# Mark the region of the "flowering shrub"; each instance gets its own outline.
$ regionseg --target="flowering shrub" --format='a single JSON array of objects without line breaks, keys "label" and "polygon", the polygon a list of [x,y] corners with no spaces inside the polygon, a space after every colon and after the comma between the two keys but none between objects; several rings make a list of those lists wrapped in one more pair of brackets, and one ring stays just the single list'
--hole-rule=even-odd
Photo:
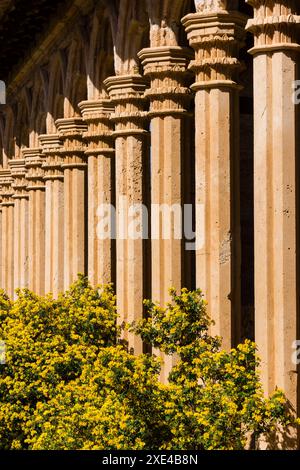
[{"label": "flowering shrub", "polygon": [[258,362],[254,344],[248,341],[229,352],[221,351],[221,339],[209,334],[210,320],[200,291],[190,292],[183,290],[180,295],[171,292],[173,301],[165,309],[147,302],[149,317],[130,328],[146,342],[168,354],[177,354],[178,361],[171,371],[168,385],[159,382],[160,360],[150,355],[133,356],[119,340],[119,333],[116,323],[117,315],[114,295],[110,285],[96,290],[81,275],[71,289],[56,300],[49,296],[42,298],[26,290],[19,291],[17,300],[12,303],[2,291],[0,298],[0,340],[6,341],[6,364],[0,366],[0,449],[7,449],[182,449],[243,449],[249,434],[255,436],[272,431],[279,424],[287,427],[293,420],[286,410],[286,401],[282,392],[277,391],[268,399],[264,398],[257,371]]}]

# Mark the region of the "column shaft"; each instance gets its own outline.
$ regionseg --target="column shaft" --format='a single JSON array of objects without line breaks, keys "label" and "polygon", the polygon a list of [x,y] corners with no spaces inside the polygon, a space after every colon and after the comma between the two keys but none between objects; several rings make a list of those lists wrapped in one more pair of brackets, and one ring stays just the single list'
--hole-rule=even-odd
[{"label": "column shaft", "polygon": [[[186,164],[191,157],[187,150],[186,122],[188,118],[188,110],[190,94],[186,84],[188,74],[186,72],[189,59],[191,55],[190,51],[177,46],[169,47],[161,47],[144,49],[139,53],[144,69],[145,75],[150,77],[151,81],[150,89],[146,91],[146,96],[150,99],[151,139],[151,205],[152,215],[151,219],[152,237],[152,299],[158,302],[163,306],[170,300],[169,291],[170,287],[175,287],[178,292],[186,285],[186,276],[185,261],[188,257],[189,253],[185,251],[183,227],[184,204],[185,192],[189,190],[185,185]],[[164,357],[164,365],[162,373],[162,380],[166,381],[173,362],[171,357]]]},{"label": "column shaft", "polygon": [[297,122],[295,105],[292,98],[292,91],[297,75],[297,53],[300,49],[295,25],[300,22],[300,17],[295,15],[297,7],[295,2],[271,1],[268,8],[263,8],[264,2],[249,2],[254,6],[255,18],[248,21],[247,29],[255,35],[255,47],[250,51],[254,56],[254,129],[255,135],[254,158],[255,238],[255,337],[262,360],[262,377],[266,393],[272,392],[276,386],[283,389],[293,408],[297,411],[297,401],[299,394],[297,386],[297,367],[293,360],[293,346],[297,336],[297,299],[298,295],[297,274],[297,195],[298,190],[297,157],[298,153],[296,131]]},{"label": "column shaft", "polygon": [[[197,284],[203,291],[215,323],[211,331],[223,337],[225,347],[230,348],[233,342],[240,340],[240,274],[239,270],[240,254],[239,200],[238,159],[238,153],[236,147],[238,143],[238,133],[236,132],[238,125],[238,94],[237,90],[212,88],[198,91],[196,97],[196,142],[197,156],[202,156],[196,159],[196,205],[197,215],[196,232],[200,239],[197,248],[196,258],[197,274],[196,280]],[[234,122],[235,129],[231,126]]]},{"label": "column shaft", "polygon": [[29,283],[28,257],[29,241],[29,221],[28,217],[29,201],[29,195],[27,191],[27,184],[26,175],[25,160],[16,160],[9,160],[9,167],[10,165],[13,181],[12,187],[14,191],[13,198],[15,203],[14,206],[14,284],[15,288],[24,288],[28,287]]},{"label": "column shaft", "polygon": [[2,215],[2,226],[1,239],[2,243],[1,252],[1,265],[2,269],[1,278],[1,286],[12,299],[14,292],[14,201],[12,198],[14,192],[11,185],[13,181],[12,179],[10,170],[0,170],[1,201]]},{"label": "column shaft", "polygon": [[[108,78],[105,82],[112,101],[116,107],[113,119],[116,124],[115,136],[116,140],[115,149],[116,155],[116,225],[117,239],[116,243],[117,257],[116,269],[117,285],[117,305],[121,321],[131,322],[143,317],[143,300],[147,295],[150,280],[147,276],[150,253],[146,251],[146,240],[143,239],[145,230],[147,232],[147,222],[142,212],[142,204],[148,204],[148,197],[149,185],[148,181],[147,142],[148,136],[145,129],[142,97],[145,89],[144,80],[138,75],[122,76]],[[142,352],[142,344],[139,338],[130,333],[125,337],[136,354]],[[137,228],[138,234],[131,229]]]},{"label": "column shaft", "polygon": [[60,151],[63,158],[62,167],[64,171],[64,290],[68,289],[71,283],[75,281],[79,273],[85,274],[87,270],[86,262],[87,258],[86,233],[87,229],[87,223],[86,194],[87,188],[86,184],[87,168],[86,158],[82,141],[82,136],[87,127],[81,118],[67,118],[57,120],[56,123],[60,137],[64,144]]},{"label": "column shaft", "polygon": [[195,49],[196,55],[190,66],[196,75],[196,81],[192,88],[196,92],[195,105],[196,135],[196,231],[197,235],[196,268],[197,287],[201,288],[208,303],[209,312],[215,323],[212,329],[212,333],[222,336],[224,347],[228,349],[240,339],[240,231],[239,208],[239,118],[237,74],[240,66],[237,57],[243,40],[246,18],[238,12],[228,12],[222,7],[215,11],[208,12],[200,6],[200,13],[187,15],[183,20],[191,46]]},{"label": "column shaft", "polygon": [[114,149],[112,136],[113,128],[113,124],[110,118],[113,108],[108,98],[97,101],[85,101],[79,104],[84,120],[88,125],[88,131],[84,134],[84,138],[88,145],[86,152],[88,159],[88,271],[88,276],[93,285],[102,284],[113,282],[115,277],[114,256],[114,242],[112,239],[111,226],[109,222],[110,212],[110,206],[114,203],[113,199],[114,195],[114,183],[113,179],[114,169]]},{"label": "column shaft", "polygon": [[29,267],[29,288],[34,292],[40,295],[45,295],[45,219],[46,215],[45,210],[46,203],[45,194],[44,170],[41,168],[45,157],[41,155],[41,148],[23,150],[27,172],[28,187],[27,188],[29,195],[29,259],[28,263]]},{"label": "column shaft", "polygon": [[55,297],[64,290],[64,178],[61,166],[62,160],[60,154],[60,149],[61,143],[57,134],[45,135],[40,136],[40,140],[46,160],[42,167],[45,173],[44,178],[46,187],[45,194],[45,293],[52,292]]}]

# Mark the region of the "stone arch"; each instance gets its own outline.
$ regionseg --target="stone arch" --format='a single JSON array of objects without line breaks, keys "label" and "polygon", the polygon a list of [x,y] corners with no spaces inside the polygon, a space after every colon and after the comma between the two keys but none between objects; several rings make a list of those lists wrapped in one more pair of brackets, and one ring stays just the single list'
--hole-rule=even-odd
[{"label": "stone arch", "polygon": [[39,115],[38,113],[35,123],[36,121],[36,135],[37,139],[36,143],[37,147],[39,145],[38,136],[46,133],[46,111],[44,110],[40,110]]},{"label": "stone arch", "polygon": [[87,52],[86,56],[87,60],[87,83],[88,99],[95,100],[107,97],[107,93],[103,84],[104,80],[109,76],[114,74],[114,51],[113,32],[111,28],[111,22],[108,11],[101,2],[95,10],[91,22],[91,33]]},{"label": "stone arch", "polygon": [[13,136],[14,124],[14,115],[13,110],[9,105],[5,106],[5,111],[3,119],[4,126],[3,133],[3,158],[2,165],[3,163],[3,168],[7,168],[8,159],[13,158],[14,148],[14,140]]},{"label": "stone arch", "polygon": [[158,1],[154,0],[146,0],[148,15],[149,13],[150,29],[150,41],[151,47],[187,45],[186,34],[180,20],[184,15],[195,11],[195,4],[193,0],[162,0]]},{"label": "stone arch", "polygon": [[15,147],[15,153],[14,158],[21,158],[21,153],[23,148],[29,148],[29,116],[31,103],[30,94],[28,89],[23,88],[15,103],[16,111],[16,117],[14,129]]},{"label": "stone arch", "polygon": [[64,90],[65,66],[65,62],[61,51],[59,51],[53,55],[48,65],[49,69],[49,77],[47,70],[44,75],[44,88],[46,88],[46,130],[49,135],[57,132],[55,124],[56,120],[63,117],[64,111]]},{"label": "stone arch", "polygon": [[[132,75],[140,72],[140,67],[137,55],[140,50],[149,45],[149,18],[146,9],[146,5],[144,0],[124,0],[119,3],[116,32],[114,39],[115,63],[115,75]],[[116,30],[114,26],[112,30]]]},{"label": "stone arch", "polygon": [[80,117],[80,111],[78,107],[78,103],[86,99],[87,95],[86,68],[85,66],[83,42],[82,35],[78,27],[67,50],[67,62],[64,91],[64,118]]},{"label": "stone arch", "polygon": [[39,135],[46,133],[46,96],[45,83],[43,83],[37,72],[34,76],[33,82],[30,88],[32,103],[30,108],[29,119],[29,148],[37,148],[39,145]]}]

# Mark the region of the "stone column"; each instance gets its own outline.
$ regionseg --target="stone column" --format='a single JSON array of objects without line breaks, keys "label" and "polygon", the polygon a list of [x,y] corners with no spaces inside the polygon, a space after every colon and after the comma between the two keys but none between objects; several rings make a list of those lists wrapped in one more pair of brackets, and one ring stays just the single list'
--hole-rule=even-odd
[{"label": "stone column", "polygon": [[182,20],[187,32],[190,45],[195,49],[195,60],[191,62],[190,68],[196,73],[196,80],[192,88],[195,92],[196,146],[196,231],[197,235],[196,268],[197,287],[201,288],[208,303],[209,312],[215,322],[212,333],[222,336],[224,348],[229,348],[240,339],[240,235],[239,206],[239,110],[237,76],[240,65],[237,58],[244,35],[245,16],[235,11],[227,12],[221,5],[216,12],[214,5],[207,6],[205,1],[198,6],[199,12],[187,15]]},{"label": "stone column", "polygon": [[14,292],[14,206],[15,202],[12,198],[14,192],[12,188],[13,180],[9,169],[1,169],[0,174],[1,200],[2,217],[1,236],[2,245],[1,250],[1,266],[2,270],[1,275],[1,286],[12,299]]},{"label": "stone column", "polygon": [[[151,198],[152,208],[164,204],[172,211],[176,212],[176,207],[182,210],[183,202],[183,196],[182,192],[183,178],[182,172],[184,162],[189,156],[184,154],[185,146],[185,129],[188,105],[190,96],[189,89],[185,86],[187,65],[190,57],[190,52],[180,47],[165,47],[144,49],[138,54],[144,67],[144,74],[151,78],[151,87],[146,92],[146,96],[150,99],[151,137]],[[152,227],[152,232],[154,236],[152,240],[152,298],[164,305],[169,299],[168,289],[173,286],[179,291],[184,284],[183,245],[181,237],[183,233],[181,220],[175,217],[176,224],[172,224],[172,214],[167,211],[164,216],[157,220],[158,224]],[[153,216],[152,223],[156,222]],[[166,229],[169,224],[170,230]]]},{"label": "stone column", "polygon": [[[2,274],[2,263],[3,259],[2,252],[3,249],[2,244],[2,208],[1,204],[2,200],[1,191],[0,194],[0,289],[3,289]],[[1,190],[1,185],[0,187],[0,192]]]},{"label": "stone column", "polygon": [[296,119],[296,108],[292,97],[294,84],[297,77],[297,68],[300,46],[296,36],[300,17],[295,15],[299,6],[297,1],[272,1],[252,0],[248,2],[254,7],[254,18],[248,21],[247,29],[253,33],[255,38],[255,46],[250,52],[254,57],[254,131],[255,135],[254,154],[255,268],[255,338],[262,361],[262,376],[266,393],[272,392],[276,386],[284,390],[293,408],[297,410],[297,394],[299,399],[297,383],[297,367],[293,360],[293,343],[297,338],[297,323],[298,319],[297,304],[299,297],[296,260],[297,250],[297,204],[299,177],[299,151],[296,134],[299,130],[299,123]]},{"label": "stone column", "polygon": [[28,213],[29,203],[29,195],[27,189],[26,171],[24,159],[14,159],[9,161],[9,167],[10,167],[13,180],[12,186],[14,193],[12,197],[14,201],[14,272],[14,288],[24,288],[28,287],[29,281],[28,259],[29,237]]},{"label": "stone column", "polygon": [[[151,137],[151,184],[152,232],[152,299],[159,302],[163,307],[170,299],[168,289],[174,286],[178,292],[185,286],[185,262],[186,254],[183,239],[183,226],[182,221],[184,202],[184,191],[190,188],[184,188],[185,170],[191,156],[187,147],[188,108],[191,95],[186,85],[188,75],[186,71],[191,55],[190,51],[177,46],[170,47],[166,46],[144,49],[138,54],[144,67],[144,74],[151,79],[150,89],[146,91],[146,96],[150,99]],[[162,380],[166,380],[173,361],[172,357],[164,357],[164,364]]]},{"label": "stone column", "polygon": [[87,225],[86,195],[87,187],[86,183],[87,169],[86,157],[84,153],[83,133],[88,128],[81,118],[64,118],[56,121],[56,125],[63,144],[60,150],[62,158],[62,168],[64,172],[64,290],[68,289],[72,283],[76,280],[79,273],[85,274],[87,270],[86,262],[87,254],[87,241],[86,237]]},{"label": "stone column", "polygon": [[108,221],[109,213],[109,205],[113,204],[114,186],[113,178],[114,168],[114,148],[112,135],[113,129],[113,124],[110,119],[113,109],[111,102],[108,99],[84,101],[79,104],[84,120],[88,125],[88,131],[82,135],[87,143],[87,149],[85,153],[88,159],[88,276],[93,285],[109,283],[114,280],[114,264],[113,241],[109,232],[109,222],[106,231],[105,220]]},{"label": "stone column", "polygon": [[64,180],[63,171],[61,166],[62,160],[60,153],[61,142],[57,134],[49,134],[47,135],[41,135],[39,138],[43,154],[46,160],[42,167],[45,173],[44,178],[46,186],[45,199],[46,197],[45,238],[45,293],[52,292],[55,297],[64,290]]},{"label": "stone column", "polygon": [[[146,296],[145,290],[151,281],[146,279],[147,265],[150,261],[150,253],[145,250],[146,243],[143,239],[144,223],[140,212],[134,221],[129,211],[147,202],[147,193],[149,189],[147,169],[147,142],[148,134],[145,128],[145,122],[143,109],[144,105],[143,97],[146,86],[142,77],[138,75],[109,77],[104,82],[110,95],[111,101],[116,106],[113,118],[116,124],[114,135],[116,139],[116,221],[117,239],[116,243],[117,257],[116,269],[117,287],[117,305],[121,321],[131,322],[140,319],[143,315],[143,300]],[[142,352],[142,342],[132,334],[125,337],[136,354]],[[128,224],[139,226],[140,235],[136,236],[132,233],[128,233]]]},{"label": "stone column", "polygon": [[40,148],[23,149],[23,155],[25,159],[25,164],[27,171],[26,179],[28,180],[27,190],[29,194],[29,259],[28,263],[29,267],[29,288],[39,295],[45,295],[45,204],[45,191],[44,170],[42,167],[45,157],[41,152]]}]

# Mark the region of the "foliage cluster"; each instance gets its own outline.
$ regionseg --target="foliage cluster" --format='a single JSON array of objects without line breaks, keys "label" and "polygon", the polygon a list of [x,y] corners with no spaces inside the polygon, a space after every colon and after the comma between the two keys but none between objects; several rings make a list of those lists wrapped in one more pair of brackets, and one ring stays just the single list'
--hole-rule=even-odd
[{"label": "foliage cluster", "polygon": [[293,421],[287,412],[284,394],[278,390],[268,399],[264,398],[258,372],[258,361],[255,344],[247,341],[228,352],[221,350],[221,339],[210,335],[211,322],[207,314],[205,302],[200,291],[190,292],[184,289],[178,296],[172,289],[172,302],[164,308],[147,301],[148,317],[130,328],[146,342],[168,355],[177,354],[178,361],[171,371],[168,384],[162,384],[159,379],[161,361],[153,355],[132,355],[120,340],[114,294],[111,286],[93,288],[84,276],[80,276],[77,282],[65,293],[54,299],[50,296],[40,297],[27,290],[18,291],[18,298],[13,302],[2,292],[0,296],[0,339],[6,342],[6,364],[0,366],[0,448],[45,450],[148,449],[243,449],[250,435],[255,436],[272,431],[279,425],[287,426]]}]

